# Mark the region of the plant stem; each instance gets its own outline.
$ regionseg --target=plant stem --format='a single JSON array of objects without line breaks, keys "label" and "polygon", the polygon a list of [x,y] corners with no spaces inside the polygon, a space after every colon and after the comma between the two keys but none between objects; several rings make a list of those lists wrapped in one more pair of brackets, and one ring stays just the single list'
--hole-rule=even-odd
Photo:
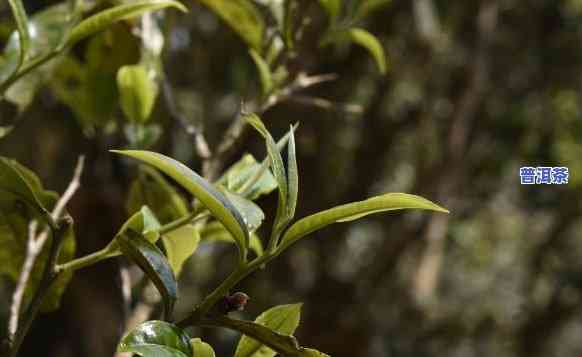
[{"label": "plant stem", "polygon": [[53,283],[59,275],[55,268],[59,253],[63,242],[67,232],[71,227],[73,222],[71,218],[68,216],[58,221],[58,227],[53,232],[48,258],[44,268],[43,274],[39,285],[33,297],[28,309],[22,318],[22,321],[18,330],[14,336],[11,346],[9,357],[16,357],[24,339],[32,323],[39,311],[42,304],[43,299]]},{"label": "plant stem", "polygon": [[209,214],[199,215],[204,209],[203,205],[198,208],[194,209],[191,213],[164,225],[158,230],[159,234],[162,235],[168,233],[188,224],[200,219],[206,218]]},{"label": "plant stem", "polygon": [[66,263],[57,265],[55,269],[57,273],[60,273],[68,270],[73,271],[84,268],[111,257],[115,256],[115,254],[112,254],[108,246],[98,251],[82,257],[69,261]]}]

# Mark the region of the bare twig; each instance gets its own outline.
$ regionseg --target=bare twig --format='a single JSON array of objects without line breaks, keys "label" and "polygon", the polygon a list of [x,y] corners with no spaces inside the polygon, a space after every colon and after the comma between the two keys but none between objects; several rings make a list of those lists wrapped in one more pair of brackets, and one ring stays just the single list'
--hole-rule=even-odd
[{"label": "bare twig", "polygon": [[[12,299],[9,322],[9,336],[13,337],[18,330],[20,314],[24,293],[36,260],[43,248],[49,236],[49,229],[47,228],[37,236],[37,231],[38,223],[33,220],[29,225],[29,230],[26,256]],[[66,206],[80,186],[80,178],[82,174],[84,166],[84,157],[80,156],[77,163],[73,177],[67,188],[56,204],[51,214],[54,220],[60,219]]]}]

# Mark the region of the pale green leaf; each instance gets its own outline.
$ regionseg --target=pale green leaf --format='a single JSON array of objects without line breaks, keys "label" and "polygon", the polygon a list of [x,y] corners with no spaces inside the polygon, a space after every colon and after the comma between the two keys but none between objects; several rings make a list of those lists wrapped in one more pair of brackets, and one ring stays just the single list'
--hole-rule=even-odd
[{"label": "pale green leaf", "polygon": [[[209,241],[219,241],[223,242],[236,243],[236,242],[232,236],[224,227],[219,221],[211,221],[204,226],[200,234],[202,239]],[[262,255],[264,250],[261,239],[254,233],[251,233],[249,244],[249,248],[258,256]]]},{"label": "pale green leaf", "polygon": [[197,0],[201,3],[208,7],[233,29],[251,48],[260,53],[263,42],[263,38],[265,30],[265,23],[260,13],[254,5],[249,0]]},{"label": "pale green leaf", "polygon": [[[254,322],[282,335],[292,335],[299,324],[301,308],[302,304],[279,305],[262,313]],[[244,334],[240,340],[235,353],[235,357],[271,357],[275,356],[276,352],[262,343]]]},{"label": "pale green leaf", "polygon": [[277,188],[277,182],[271,173],[268,169],[268,160],[265,161],[265,165],[259,164],[253,156],[249,154],[245,154],[241,159],[229,168],[217,182],[223,185],[231,191],[239,193],[245,197],[252,200],[269,193]]},{"label": "pale green leaf", "polygon": [[430,210],[439,212],[448,213],[447,210],[428,200],[419,196],[401,193],[389,193],[362,201],[342,205],[323,211],[317,213],[301,219],[292,225],[283,235],[281,250],[284,249],[296,241],[309,234],[333,223],[351,221],[365,216],[371,214],[396,210],[411,209]]},{"label": "pale green leaf", "polygon": [[199,229],[192,225],[186,225],[162,235],[162,241],[167,258],[170,265],[176,276],[180,274],[184,263],[190,256],[194,254],[198,246],[200,239]]},{"label": "pale green leaf", "polygon": [[0,139],[1,139],[6,136],[13,130],[13,126],[0,126]]},{"label": "pale green leaf", "polygon": [[247,227],[250,232],[254,231],[259,228],[263,221],[265,217],[264,213],[259,206],[252,201],[241,196],[235,193],[224,190],[225,195],[239,212],[240,212]]},{"label": "pale green leaf", "polygon": [[257,68],[262,88],[263,95],[268,95],[272,91],[273,87],[273,83],[272,74],[268,64],[255,50],[251,49],[249,52]]},{"label": "pale green leaf", "polygon": [[296,154],[294,131],[293,127],[290,128],[289,135],[288,151],[287,170],[288,192],[288,205],[287,209],[289,218],[291,219],[294,217],[296,209],[298,197],[299,184],[298,169]]},{"label": "pale green leaf", "polygon": [[381,74],[385,74],[387,71],[387,67],[386,56],[383,48],[379,40],[373,35],[367,31],[359,28],[352,28],[348,31],[348,35],[351,41],[367,49],[374,59]]},{"label": "pale green leaf", "polygon": [[66,45],[71,46],[83,39],[108,27],[114,23],[119,21],[128,19],[139,16],[146,12],[153,11],[169,7],[173,7],[187,13],[187,9],[180,2],[172,0],[140,0],[119,5],[98,13],[84,20],[72,29]]},{"label": "pale green leaf", "polygon": [[158,153],[148,151],[132,150],[121,151],[113,150],[114,152],[131,157],[147,163],[155,167],[175,180],[186,189],[202,203],[227,229],[235,238],[239,249],[239,255],[243,260],[246,255],[246,251],[248,247],[249,234],[241,214],[225,196],[210,183],[181,163],[173,159]]},{"label": "pale green leaf", "polygon": [[137,123],[146,123],[150,117],[158,92],[158,88],[157,84],[149,74],[145,66],[139,65],[128,65],[120,68],[117,74],[117,82],[120,98],[120,105],[127,119],[132,122]]},{"label": "pale green leaf", "polygon": [[193,352],[193,357],[216,357],[215,353],[211,346],[207,343],[203,342],[200,338],[195,338],[190,341],[192,346]]}]

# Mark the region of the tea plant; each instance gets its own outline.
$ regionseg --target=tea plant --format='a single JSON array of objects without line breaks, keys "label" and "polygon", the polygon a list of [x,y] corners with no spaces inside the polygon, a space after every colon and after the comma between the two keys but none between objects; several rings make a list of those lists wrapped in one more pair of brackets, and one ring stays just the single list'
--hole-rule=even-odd
[{"label": "tea plant", "polygon": [[[422,197],[403,193],[390,193],[342,205],[295,220],[300,178],[296,154],[295,125],[277,143],[258,116],[270,107],[293,96],[298,91],[328,79],[325,75],[309,76],[288,71],[286,59],[296,56],[295,44],[306,24],[298,21],[299,1],[260,1],[260,10],[253,2],[240,0],[200,0],[235,31],[249,47],[249,55],[256,65],[263,90],[250,111],[244,110],[227,131],[221,143],[211,152],[202,134],[196,132],[195,149],[206,165],[202,176],[185,165],[165,155],[144,149],[152,146],[161,133],[160,127],[149,123],[161,83],[165,82],[160,55],[164,40],[159,26],[147,12],[171,6],[185,11],[183,4],[170,0],[130,1],[93,13],[101,4],[75,0],[56,5],[28,19],[20,0],[10,0],[17,28],[6,46],[0,69],[0,94],[24,108],[29,104],[22,101],[20,84],[44,71],[58,75],[51,87],[58,98],[70,106],[87,133],[102,125],[114,111],[88,104],[92,64],[82,65],[66,50],[115,22],[141,16],[141,25],[132,23],[142,31],[140,63],[116,66],[115,82],[120,101],[114,101],[127,120],[124,132],[130,148],[110,152],[141,163],[138,176],[129,189],[127,208],[132,214],[105,248],[88,255],[75,258],[74,221],[64,207],[79,187],[84,162],[80,160],[70,185],[61,196],[45,188],[33,172],[11,159],[0,157],[0,263],[0,272],[17,281],[8,336],[4,346],[8,356],[16,356],[32,323],[39,312],[55,309],[74,272],[114,257],[124,256],[140,268],[160,293],[163,306],[162,320],[146,321],[127,333],[119,343],[118,350],[143,356],[184,357],[214,356],[213,348],[198,338],[193,338],[183,329],[194,326],[222,327],[242,333],[234,357],[269,356],[325,356],[317,350],[300,346],[293,334],[299,323],[301,304],[276,306],[264,312],[253,322],[229,318],[229,312],[243,309],[249,297],[234,290],[239,282],[283,253],[294,244],[331,224],[352,221],[374,213],[411,209],[448,212],[443,208]],[[178,296],[177,276],[181,273],[184,262],[194,254],[201,239],[230,241],[235,245],[238,253],[234,270],[186,316],[176,318],[172,311]],[[382,46],[374,36],[355,25],[373,11],[388,2],[380,0],[348,2],[320,0],[329,17],[329,25],[321,40],[322,45],[355,42],[369,50],[382,74],[387,68]],[[248,153],[221,173],[225,156],[239,138],[242,129],[252,126],[265,140],[267,156],[261,163]],[[277,190],[278,204],[265,246],[257,233],[266,215],[253,200]],[[60,83],[73,74],[61,72],[69,66],[77,68],[81,87],[73,91]],[[186,200],[173,185],[178,185],[191,195]],[[272,26],[265,25],[265,13],[273,22]]]}]

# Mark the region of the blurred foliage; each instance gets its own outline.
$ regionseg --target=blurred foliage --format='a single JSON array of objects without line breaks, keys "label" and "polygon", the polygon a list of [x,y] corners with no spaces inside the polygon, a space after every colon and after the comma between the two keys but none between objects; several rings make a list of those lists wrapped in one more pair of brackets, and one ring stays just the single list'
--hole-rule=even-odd
[{"label": "blurred foliage", "polygon": [[[243,282],[241,289],[252,297],[243,316],[250,319],[273,305],[305,301],[298,339],[333,356],[572,356],[582,353],[580,340],[582,296],[581,188],[582,152],[581,82],[582,4],[579,0],[546,1],[488,0],[452,2],[434,0],[392,1],[389,6],[376,9],[365,18],[344,18],[360,1],[346,1],[335,25],[362,27],[377,36],[388,57],[387,75],[378,76],[378,64],[365,49],[340,42],[322,47],[319,40],[330,31],[330,19],[317,1],[299,0],[293,22],[304,27],[283,70],[276,70],[276,56],[261,47],[258,52],[272,68],[272,81],[282,83],[300,69],[310,73],[336,73],[339,79],[306,90],[302,95],[268,109],[263,117],[278,138],[300,119],[297,136],[302,188],[297,209],[300,216],[386,191],[407,191],[433,198],[454,212],[445,222],[410,212],[397,218],[374,216],[353,225],[332,226],[293,248],[270,268]],[[0,104],[0,152],[35,169],[47,187],[62,192],[77,155],[86,152],[88,162],[82,191],[73,201],[78,249],[83,255],[104,247],[130,212],[125,211],[131,165],[106,153],[107,149],[135,144],[118,103],[117,70],[122,66],[141,63],[140,42],[128,20],[82,42],[50,66],[56,67],[32,99],[18,95],[16,103],[7,99]],[[170,84],[182,121],[172,120],[161,90],[148,123],[163,127],[166,134],[147,144],[202,170],[194,138],[185,127],[202,128],[214,149],[244,102],[263,96],[265,80],[258,75],[254,58],[248,54],[244,40],[206,7],[193,0],[186,15],[166,11],[161,22],[166,41],[162,58],[164,75]],[[126,263],[112,262],[75,276],[58,312],[41,317],[21,355],[111,356],[127,313],[120,290],[118,266]],[[185,313],[232,269],[233,249],[201,240],[196,256],[183,264],[179,282],[182,299],[175,313]],[[567,186],[520,186],[519,166],[569,166],[571,179]],[[215,348],[217,356],[231,355],[235,334],[205,328],[198,333]],[[258,158],[265,155],[260,138],[249,135],[225,165],[236,161],[247,148]],[[14,25],[6,3],[0,4],[0,40],[7,44]],[[13,283],[6,279],[0,288],[0,318],[7,317]],[[258,200],[266,212],[277,211],[273,195]],[[33,15],[49,5],[39,1],[24,2]],[[261,12],[278,1],[256,1]],[[135,182],[131,193],[137,194],[140,184]],[[40,70],[31,80],[45,76]],[[267,24],[285,19],[268,18]],[[2,137],[5,127],[13,131]]]}]

